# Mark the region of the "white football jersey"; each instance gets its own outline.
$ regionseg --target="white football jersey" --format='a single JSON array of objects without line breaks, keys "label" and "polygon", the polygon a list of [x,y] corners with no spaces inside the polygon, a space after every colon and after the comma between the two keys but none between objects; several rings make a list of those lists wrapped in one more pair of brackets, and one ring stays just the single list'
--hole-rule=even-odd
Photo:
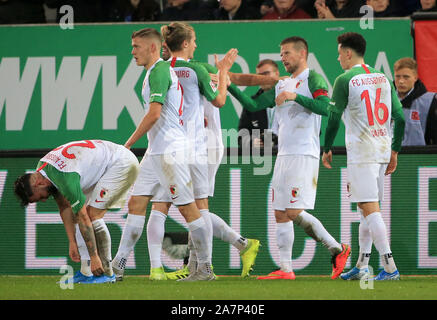
[{"label": "white football jersey", "polygon": [[178,78],[168,62],[159,59],[147,72],[143,84],[142,94],[146,114],[148,111],[150,103],[154,102],[158,102],[162,104],[162,108],[160,117],[147,134],[148,140],[147,154],[163,154],[186,149],[186,132],[182,124],[182,118],[184,111],[182,89],[179,83]]}]

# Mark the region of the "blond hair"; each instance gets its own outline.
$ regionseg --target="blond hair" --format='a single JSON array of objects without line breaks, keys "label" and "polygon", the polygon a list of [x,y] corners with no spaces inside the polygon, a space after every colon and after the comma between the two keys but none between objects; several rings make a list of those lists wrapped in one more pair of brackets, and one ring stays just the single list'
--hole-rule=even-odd
[{"label": "blond hair", "polygon": [[193,27],[188,24],[181,22],[173,22],[168,25],[161,26],[161,33],[167,46],[170,51],[178,51],[182,49],[182,45],[183,41],[190,41],[192,37],[194,31]]},{"label": "blond hair", "polygon": [[397,71],[404,68],[408,68],[412,70],[416,73],[417,73],[417,63],[413,58],[405,57],[406,58],[402,58],[396,61],[394,65],[394,71]]}]

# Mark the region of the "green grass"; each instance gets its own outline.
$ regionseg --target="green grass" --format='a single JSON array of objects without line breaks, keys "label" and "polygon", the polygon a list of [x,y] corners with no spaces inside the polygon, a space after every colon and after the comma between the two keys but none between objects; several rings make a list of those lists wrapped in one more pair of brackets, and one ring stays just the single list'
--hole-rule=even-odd
[{"label": "green grass", "polygon": [[124,281],[113,284],[83,285],[76,284],[73,289],[62,289],[56,282],[60,280],[60,276],[0,276],[0,300],[20,299],[33,300],[68,300],[72,299],[99,300],[127,299],[132,300],[140,299],[145,300],[302,300],[397,300],[437,300],[437,277],[419,276],[403,276],[400,281],[373,282],[373,289],[361,289],[359,281],[352,281],[332,280],[328,277],[310,277],[300,276],[294,281],[284,280],[264,281],[258,280],[254,277],[247,279],[242,279],[238,277],[219,277],[218,281],[208,282],[182,283],[174,281],[166,281],[154,282],[143,276],[126,276]]}]

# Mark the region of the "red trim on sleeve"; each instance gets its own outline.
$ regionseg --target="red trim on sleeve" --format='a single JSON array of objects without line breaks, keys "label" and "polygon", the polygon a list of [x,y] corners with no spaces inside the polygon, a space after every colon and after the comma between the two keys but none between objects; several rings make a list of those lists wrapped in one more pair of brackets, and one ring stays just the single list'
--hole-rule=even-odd
[{"label": "red trim on sleeve", "polygon": [[313,98],[315,99],[319,96],[323,95],[324,96],[328,96],[328,91],[324,89],[320,89],[316,90],[316,91],[312,93]]},{"label": "red trim on sleeve", "polygon": [[36,170],[38,172],[44,168],[44,167],[48,165],[48,163],[44,163],[43,165]]},{"label": "red trim on sleeve", "polygon": [[365,64],[363,64],[361,65],[367,74],[370,74],[371,73]]}]

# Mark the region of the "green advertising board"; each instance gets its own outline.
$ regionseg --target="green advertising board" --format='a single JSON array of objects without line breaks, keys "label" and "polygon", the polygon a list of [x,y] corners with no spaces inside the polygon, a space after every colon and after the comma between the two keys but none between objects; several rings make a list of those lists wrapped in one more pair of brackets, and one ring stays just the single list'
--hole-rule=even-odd
[{"label": "green advertising board", "polygon": [[[74,29],[64,29],[56,25],[22,26],[0,26],[0,131],[0,150],[51,148],[69,141],[88,139],[103,139],[124,144],[145,113],[140,98],[142,81],[145,74],[144,69],[136,65],[131,55],[131,35],[133,31],[146,27],[160,28],[161,24],[91,24],[87,25],[74,25]],[[308,64],[325,78],[331,91],[335,79],[342,71],[337,60],[337,35],[350,31],[363,33],[368,43],[365,59],[368,64],[385,72],[390,79],[393,75],[392,66],[397,59],[414,54],[409,19],[374,20],[373,25],[367,24],[358,18],[332,21],[266,21],[221,23],[211,22],[193,24],[196,31],[198,48],[195,53],[195,59],[214,63],[214,54],[223,54],[230,48],[238,48],[239,56],[231,72],[254,73],[256,64],[262,59],[269,58],[279,61],[281,75],[287,75],[280,61],[279,44],[286,37],[297,35],[305,38],[309,45]],[[236,130],[242,106],[230,96],[221,112],[222,127],[226,130]],[[343,128],[334,144],[339,146],[344,145]],[[225,137],[225,146],[235,147],[237,142]],[[146,138],[137,143],[135,147],[146,147]],[[243,88],[248,93],[255,93],[256,87]],[[322,132],[327,122],[323,119]]]},{"label": "green advertising board", "polygon": [[[429,154],[400,154],[397,172],[385,179],[384,189],[385,197],[381,205],[381,212],[387,227],[394,259],[402,275],[437,273],[437,154]],[[77,270],[79,266],[68,258],[68,241],[55,202],[51,199],[45,203],[31,204],[25,209],[21,208],[13,193],[13,183],[18,176],[29,170],[34,170],[40,157],[18,158],[1,157],[0,162],[0,211],[1,215],[0,232],[0,275],[17,275],[58,274],[62,265],[71,265]],[[217,175],[215,195],[210,201],[210,211],[220,216],[234,229],[246,237],[259,239],[262,244],[253,274],[266,274],[279,266],[279,256],[275,238],[275,224],[271,201],[271,181],[275,157],[266,156],[253,159],[238,157],[225,157]],[[349,203],[346,188],[346,156],[334,154],[333,169],[320,168],[315,210],[309,211],[319,218],[329,232],[339,241],[352,244],[352,253],[347,266],[354,266],[359,252],[358,237],[359,215],[354,204]],[[331,271],[329,251],[305,234],[301,228],[295,226],[295,239],[293,249],[293,267],[298,275],[329,275]],[[239,275],[241,271],[240,258],[237,250],[228,244],[216,239],[214,243],[213,262],[215,274]],[[149,263],[146,239],[146,227],[128,262],[126,275],[149,275]],[[109,212],[104,216],[112,238],[112,255],[116,255],[127,212],[127,206],[120,210]],[[172,208],[166,222],[166,232],[187,231],[186,226],[176,209]],[[163,262],[168,270],[182,266],[182,260],[173,260],[163,254]],[[378,252],[373,248],[370,263],[376,272],[380,265]]]}]

